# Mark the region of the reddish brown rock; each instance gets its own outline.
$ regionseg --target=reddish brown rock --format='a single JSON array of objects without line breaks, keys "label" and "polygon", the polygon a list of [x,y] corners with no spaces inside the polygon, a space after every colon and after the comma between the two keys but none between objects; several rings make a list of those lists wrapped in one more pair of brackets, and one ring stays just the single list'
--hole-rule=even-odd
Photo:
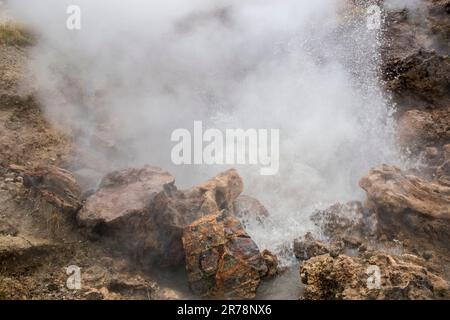
[{"label": "reddish brown rock", "polygon": [[448,248],[450,241],[450,188],[437,182],[430,182],[411,175],[407,175],[398,168],[394,166],[383,165],[371,170],[367,176],[361,179],[360,186],[367,192],[367,205],[376,210],[379,232],[387,235],[391,238],[397,238],[402,235],[407,238],[417,240],[422,239],[427,242]]},{"label": "reddish brown rock", "polygon": [[186,228],[183,237],[183,243],[186,254],[186,266],[191,289],[196,294],[203,297],[225,298],[229,299],[236,298],[245,299],[254,298],[262,276],[266,275],[268,270],[263,257],[255,244],[245,231],[237,218],[227,215],[207,215],[196,221]]},{"label": "reddish brown rock", "polygon": [[197,219],[206,214],[232,210],[233,202],[242,190],[242,181],[235,170],[229,170],[202,184],[185,191],[178,191],[174,184],[174,177],[159,168],[148,166],[141,169],[128,169],[111,173],[105,177],[97,192],[88,198],[85,205],[78,215],[78,221],[83,226],[95,237],[104,236],[115,241],[141,261],[145,263],[156,263],[163,266],[173,266],[182,263],[184,255],[181,239],[185,227]]},{"label": "reddish brown rock", "polygon": [[418,257],[407,254],[396,256],[380,252],[367,254],[363,257],[350,257],[342,254],[335,258],[328,255],[323,255],[315,257],[305,262],[300,269],[300,274],[302,281],[305,285],[304,298],[313,300],[320,299],[332,300],[337,299],[362,300],[369,299],[444,299],[449,297],[449,285],[445,280],[424,267],[425,261]]}]

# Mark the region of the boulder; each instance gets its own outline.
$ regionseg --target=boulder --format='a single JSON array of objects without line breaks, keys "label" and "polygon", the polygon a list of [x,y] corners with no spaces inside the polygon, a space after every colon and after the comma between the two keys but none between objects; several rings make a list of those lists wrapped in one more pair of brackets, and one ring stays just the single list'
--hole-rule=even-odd
[{"label": "boulder", "polygon": [[330,300],[339,299],[360,300],[371,299],[387,299],[391,300],[416,299],[444,299],[449,297],[449,284],[439,276],[424,267],[425,261],[417,256],[407,254],[396,256],[381,252],[368,253],[363,257],[351,257],[344,255],[340,255],[334,258],[329,255],[323,255],[315,257],[305,262],[301,267],[300,272],[301,280],[305,285],[304,298],[309,300],[324,299]]},{"label": "boulder", "polygon": [[424,242],[429,242],[433,244],[449,248],[450,238],[450,187],[436,182],[430,182],[405,173],[395,166],[383,165],[370,171],[368,175],[361,179],[360,186],[367,192],[367,206],[375,210],[378,222],[378,231],[386,235],[390,238],[398,238],[403,235],[407,238],[417,240],[424,239]]},{"label": "boulder", "polygon": [[162,266],[175,266],[181,264],[184,258],[183,246],[181,240],[184,228],[202,216],[212,213],[218,214],[222,211],[233,211],[233,202],[238,196],[242,190],[242,181],[235,170],[229,170],[204,183],[184,191],[176,189],[174,177],[161,169],[156,167],[147,166],[141,169],[127,169],[111,173],[104,178],[96,192],[88,198],[77,218],[79,222],[93,238],[104,237],[114,240],[143,263],[157,263]]},{"label": "boulder", "polygon": [[186,255],[186,268],[191,289],[197,296],[233,299],[247,299],[254,298],[261,279],[268,271],[265,261],[257,246],[247,234],[238,219],[230,215],[222,214],[214,214],[203,217],[187,227],[183,235],[183,244]]},{"label": "boulder", "polygon": [[255,220],[261,222],[269,216],[268,210],[262,205],[260,201],[252,197],[245,195],[241,195],[233,202],[234,208],[234,215],[240,219],[246,224],[248,221]]}]

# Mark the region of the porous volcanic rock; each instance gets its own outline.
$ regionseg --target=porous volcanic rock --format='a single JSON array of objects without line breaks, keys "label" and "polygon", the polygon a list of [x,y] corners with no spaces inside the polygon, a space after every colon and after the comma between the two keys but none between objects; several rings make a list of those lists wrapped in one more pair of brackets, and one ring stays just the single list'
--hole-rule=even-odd
[{"label": "porous volcanic rock", "polygon": [[351,257],[344,255],[340,255],[334,258],[327,254],[315,257],[305,262],[301,267],[300,272],[301,280],[305,285],[304,298],[313,300],[318,299],[348,299],[353,300],[376,299],[444,299],[449,297],[449,286],[446,281],[423,266],[424,260],[416,256],[407,254],[396,256],[381,252],[367,253],[364,257]]},{"label": "porous volcanic rock", "polygon": [[187,227],[183,236],[183,243],[186,254],[186,267],[191,288],[194,293],[203,297],[225,298],[230,299],[234,298],[247,299],[254,298],[261,279],[268,271],[265,261],[257,246],[247,234],[238,219],[230,215],[219,214],[206,216],[196,221]]}]

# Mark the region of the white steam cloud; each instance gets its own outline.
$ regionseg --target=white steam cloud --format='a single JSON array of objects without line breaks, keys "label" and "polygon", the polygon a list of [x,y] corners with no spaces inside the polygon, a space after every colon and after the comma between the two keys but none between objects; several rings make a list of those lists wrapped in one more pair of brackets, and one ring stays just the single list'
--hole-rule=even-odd
[{"label": "white steam cloud", "polygon": [[[92,152],[73,166],[81,172],[105,171],[122,166],[137,166],[147,163],[158,165],[172,172],[183,186],[191,185],[218,173],[223,167],[193,166],[177,167],[170,162],[171,132],[178,128],[192,129],[194,120],[201,120],[210,127],[280,129],[280,173],[276,176],[260,177],[258,168],[243,166],[238,168],[245,179],[245,192],[259,198],[271,211],[271,220],[263,226],[251,224],[248,230],[261,247],[275,249],[299,236],[309,228],[306,222],[312,209],[338,201],[344,201],[363,197],[356,182],[373,166],[383,162],[395,162],[397,158],[394,145],[390,110],[379,84],[378,76],[380,40],[376,31],[367,29],[365,11],[352,9],[347,1],[325,0],[310,1],[208,0],[121,1],[117,0],[43,0],[37,1],[15,0],[11,4],[17,15],[41,34],[41,40],[33,52],[32,70],[38,94],[49,118],[75,135],[79,146]],[[79,32],[66,30],[66,7],[71,4],[80,5],[82,12],[82,28]]]}]

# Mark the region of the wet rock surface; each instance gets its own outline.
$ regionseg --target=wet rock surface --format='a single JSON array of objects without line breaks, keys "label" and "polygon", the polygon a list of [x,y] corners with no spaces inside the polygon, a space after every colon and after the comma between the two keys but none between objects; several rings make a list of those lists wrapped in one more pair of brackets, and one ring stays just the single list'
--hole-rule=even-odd
[{"label": "wet rock surface", "polygon": [[[255,297],[256,291],[263,276],[267,275],[268,269],[263,256],[256,245],[244,230],[239,220],[232,216],[219,214],[206,216],[196,221],[187,227],[183,236],[183,243],[186,254],[186,266],[191,289],[197,295],[205,297],[250,299]],[[270,270],[273,272],[273,265]]]}]

